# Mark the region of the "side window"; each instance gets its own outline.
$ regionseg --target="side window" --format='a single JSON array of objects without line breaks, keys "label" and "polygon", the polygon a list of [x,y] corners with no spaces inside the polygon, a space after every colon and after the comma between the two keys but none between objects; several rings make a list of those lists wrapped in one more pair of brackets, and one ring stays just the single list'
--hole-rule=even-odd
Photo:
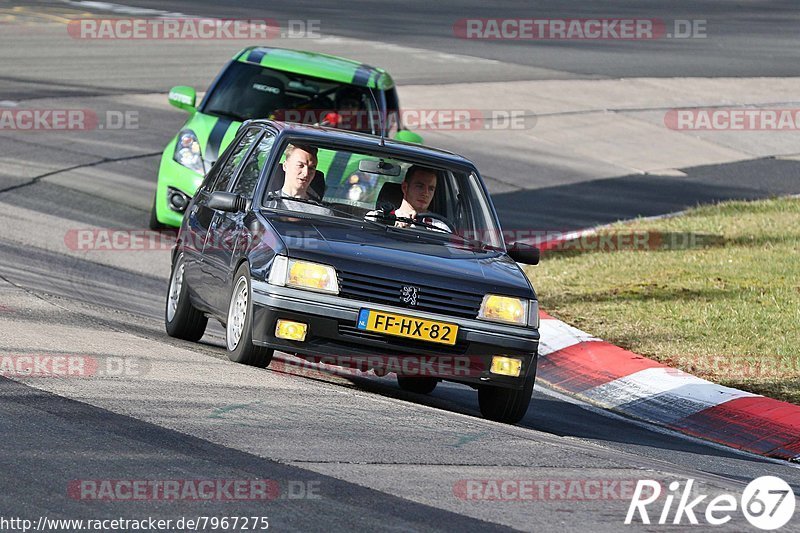
[{"label": "side window", "polygon": [[226,191],[236,169],[246,154],[260,130],[257,128],[252,128],[247,130],[240,139],[228,158],[224,165],[220,170],[216,181],[213,187],[212,191]]},{"label": "side window", "polygon": [[269,157],[273,147],[275,139],[274,133],[267,131],[253,151],[246,162],[233,189],[234,193],[241,194],[248,198],[252,197],[260,175]]}]

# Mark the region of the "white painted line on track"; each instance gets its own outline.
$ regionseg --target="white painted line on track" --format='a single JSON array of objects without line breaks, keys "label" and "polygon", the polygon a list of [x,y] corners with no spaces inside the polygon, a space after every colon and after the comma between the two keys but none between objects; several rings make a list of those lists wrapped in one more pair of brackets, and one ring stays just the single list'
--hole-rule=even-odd
[{"label": "white painted line on track", "polygon": [[544,356],[580,343],[588,341],[599,341],[602,340],[569,325],[562,321],[555,319],[540,319],[540,337],[539,352],[540,356]]},{"label": "white painted line on track", "polygon": [[[561,393],[541,384],[538,382],[534,390],[546,396],[574,405],[598,415],[612,419],[629,423],[637,427],[674,438],[681,439],[700,445],[712,447],[712,448],[741,456],[750,460],[757,459],[784,466],[800,469],[800,464],[753,453],[696,437],[645,421],[632,418],[596,405],[575,396]],[[599,446],[609,448],[608,444],[604,445],[598,440],[592,441]]]},{"label": "white painted line on track", "polygon": [[714,383],[673,368],[657,367],[642,370],[582,392],[583,396],[603,405],[622,410],[647,419],[656,419],[665,424],[670,424],[712,407],[743,397],[756,397],[760,395],[720,385]]}]

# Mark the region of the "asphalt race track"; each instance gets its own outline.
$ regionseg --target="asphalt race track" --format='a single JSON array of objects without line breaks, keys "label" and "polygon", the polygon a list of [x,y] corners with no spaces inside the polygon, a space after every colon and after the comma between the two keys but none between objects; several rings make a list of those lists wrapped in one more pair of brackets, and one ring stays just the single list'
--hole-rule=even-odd
[{"label": "asphalt race track", "polygon": [[[469,480],[533,480],[544,484],[597,482],[620,488],[642,478],[695,483],[701,494],[740,494],[749,481],[764,474],[782,477],[800,494],[800,470],[794,465],[763,459],[629,421],[537,386],[526,418],[514,427],[480,419],[474,390],[442,383],[430,397],[402,392],[390,378],[254,369],[227,361],[222,327],[214,323],[199,345],[168,338],[162,321],[169,264],[169,246],[143,250],[86,250],[67,237],[84,228],[146,229],[160,151],[186,117],[165,102],[169,87],[184,83],[203,91],[223,63],[249,41],[80,41],[67,35],[69,17],[147,16],[104,3],[54,2],[0,2],[0,107],[92,109],[105,127],[86,131],[0,131],[0,355],[76,355],[94,358],[107,370],[88,378],[0,378],[0,517],[86,519],[266,516],[275,531],[359,530],[424,531],[522,530],[619,531],[631,498],[612,489],[602,498],[469,499],[463,492]],[[474,98],[546,115],[533,90],[560,92],[586,86],[585,98],[599,102],[576,110],[566,105],[551,118],[541,115],[523,144],[516,132],[421,131],[427,143],[466,154],[484,170],[503,222],[512,228],[577,228],[635,216],[667,213],[704,201],[800,193],[798,136],[668,138],[676,144],[660,160],[636,144],[614,143],[621,156],[599,158],[613,148],[570,138],[574,123],[613,116],[627,122],[606,124],[621,136],[662,135],[653,128],[673,104],[671,80],[677,79],[700,104],[720,91],[693,78],[725,78],[727,88],[750,87],[727,104],[798,106],[794,82],[762,83],[759,78],[790,78],[800,73],[796,30],[800,14],[793,2],[748,3],[676,2],[666,6],[636,2],[536,3],[536,17],[648,17],[666,19],[708,19],[709,37],[678,42],[547,43],[467,41],[452,38],[452,26],[459,18],[532,16],[532,8],[448,2],[349,3],[346,9],[312,1],[298,14],[294,2],[133,1],[125,5],[199,16],[321,20],[321,39],[277,39],[273,45],[324,51],[387,67],[398,82],[401,102],[419,109],[449,99],[451,107],[473,108]],[[270,479],[281,488],[277,499],[107,501],[82,497],[75,487],[85,480],[247,480]],[[646,78],[654,94],[646,104],[600,101],[616,91],[634,91],[628,78]],[[753,529],[739,513],[720,531]],[[636,531],[658,531],[678,527],[638,524]],[[112,127],[108,117],[129,116],[123,127]]]}]

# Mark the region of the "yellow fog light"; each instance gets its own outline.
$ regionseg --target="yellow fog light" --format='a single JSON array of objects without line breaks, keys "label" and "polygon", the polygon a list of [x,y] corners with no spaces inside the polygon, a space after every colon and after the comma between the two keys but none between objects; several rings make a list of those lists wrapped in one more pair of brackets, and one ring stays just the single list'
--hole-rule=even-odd
[{"label": "yellow fog light", "polygon": [[513,377],[517,377],[521,374],[522,361],[519,359],[502,356],[493,356],[491,366],[490,372],[496,374],[504,375]]},{"label": "yellow fog light", "polygon": [[288,267],[288,272],[285,285],[323,292],[338,294],[339,290],[337,277],[335,269],[331,266],[308,262],[290,259]]},{"label": "yellow fog light", "polygon": [[479,319],[483,319],[520,325],[525,326],[528,318],[528,300],[512,297],[488,294],[484,297],[478,316]]},{"label": "yellow fog light", "polygon": [[307,332],[307,324],[287,320],[279,319],[276,326],[275,335],[277,338],[302,342],[305,340]]}]

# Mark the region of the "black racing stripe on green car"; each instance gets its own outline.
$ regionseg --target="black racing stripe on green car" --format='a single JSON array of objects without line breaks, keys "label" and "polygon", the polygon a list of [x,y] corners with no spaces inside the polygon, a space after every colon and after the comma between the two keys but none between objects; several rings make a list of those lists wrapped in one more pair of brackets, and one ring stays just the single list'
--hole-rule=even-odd
[{"label": "black racing stripe on green car", "polygon": [[352,84],[360,86],[368,86],[369,81],[371,76],[374,71],[374,68],[364,64],[361,64],[356,70],[353,76]]},{"label": "black racing stripe on green car", "polygon": [[260,64],[263,57],[268,54],[268,50],[256,48],[249,53],[246,60],[248,62]]},{"label": "black racing stripe on green car", "polygon": [[205,160],[212,163],[218,159],[219,155],[219,151],[222,141],[232,122],[231,120],[223,118],[219,118],[213,127],[209,135],[206,147]]},{"label": "black racing stripe on green car", "polygon": [[350,154],[345,151],[338,151],[335,155],[329,167],[327,175],[330,176],[342,176],[342,181],[346,179],[343,175],[348,163],[350,158]]}]

